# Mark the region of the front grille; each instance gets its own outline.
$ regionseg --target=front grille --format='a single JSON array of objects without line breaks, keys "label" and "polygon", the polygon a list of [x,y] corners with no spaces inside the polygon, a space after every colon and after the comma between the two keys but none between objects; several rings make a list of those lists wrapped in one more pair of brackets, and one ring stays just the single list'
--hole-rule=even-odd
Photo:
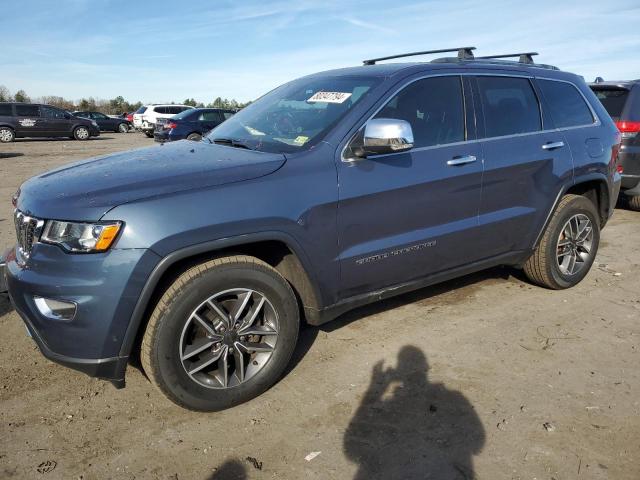
[{"label": "front grille", "polygon": [[26,258],[30,256],[34,243],[38,241],[44,221],[33,217],[30,217],[21,212],[16,209],[14,216],[14,220],[16,232],[18,250],[21,255]]}]

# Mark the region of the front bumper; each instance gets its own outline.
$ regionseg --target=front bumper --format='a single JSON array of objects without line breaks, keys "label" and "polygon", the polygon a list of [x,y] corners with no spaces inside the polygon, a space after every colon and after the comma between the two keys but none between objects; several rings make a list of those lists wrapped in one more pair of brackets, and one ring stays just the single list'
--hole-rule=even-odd
[{"label": "front bumper", "polygon": [[[123,386],[129,352],[123,352],[122,347],[132,313],[146,279],[159,260],[158,256],[150,250],[139,249],[113,250],[98,254],[67,254],[56,246],[36,243],[33,248],[31,258],[23,265],[16,259],[14,250],[9,251],[6,261],[6,276],[8,291],[15,310],[19,313],[44,356],[55,362],[93,376],[109,380],[118,386]],[[78,306],[75,315],[71,320],[53,319],[42,314],[33,299],[37,296],[74,303]]]}]

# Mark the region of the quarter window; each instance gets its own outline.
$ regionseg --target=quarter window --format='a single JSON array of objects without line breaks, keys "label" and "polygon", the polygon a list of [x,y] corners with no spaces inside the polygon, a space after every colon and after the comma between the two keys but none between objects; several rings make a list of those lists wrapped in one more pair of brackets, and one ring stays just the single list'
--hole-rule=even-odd
[{"label": "quarter window", "polygon": [[479,76],[477,80],[484,113],[485,137],[495,137],[541,131],[541,119],[539,105],[532,87],[527,78]]},{"label": "quarter window", "polygon": [[413,82],[392,98],[381,111],[376,114],[375,118],[388,118],[405,120],[410,123],[413,131],[415,148],[458,142],[465,139],[464,109],[461,78],[457,76],[443,76],[424,79]]},{"label": "quarter window", "polygon": [[39,105],[15,105],[16,116],[40,117]]},{"label": "quarter window", "polygon": [[12,116],[12,105],[10,104],[4,104],[0,103],[0,116]]},{"label": "quarter window", "polygon": [[220,121],[220,117],[218,112],[214,111],[206,111],[208,112],[203,112],[198,120],[203,121]]},{"label": "quarter window", "polygon": [[549,80],[537,80],[543,94],[554,122],[556,128],[564,128],[568,127],[589,125],[593,123],[594,119],[590,110],[584,99],[575,86],[569,83]]}]

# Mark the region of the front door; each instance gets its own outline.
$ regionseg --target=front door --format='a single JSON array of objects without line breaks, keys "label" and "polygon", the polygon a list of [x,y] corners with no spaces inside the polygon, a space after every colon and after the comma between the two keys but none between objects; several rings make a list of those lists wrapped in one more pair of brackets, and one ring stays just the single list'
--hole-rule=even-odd
[{"label": "front door", "polygon": [[392,97],[373,118],[392,118],[406,120],[411,124],[414,137],[414,148],[406,152],[371,156],[351,161],[340,161],[338,166],[339,186],[338,228],[341,271],[341,290],[345,297],[417,279],[476,260],[478,254],[472,237],[478,225],[478,210],[480,201],[483,166],[473,124],[473,104],[466,105],[462,77],[453,75],[424,78],[412,82]]},{"label": "front door", "polygon": [[45,106],[41,106],[41,115],[43,120],[44,128],[47,136],[57,136],[70,133],[70,121],[65,117],[67,116],[64,111],[54,108]]}]

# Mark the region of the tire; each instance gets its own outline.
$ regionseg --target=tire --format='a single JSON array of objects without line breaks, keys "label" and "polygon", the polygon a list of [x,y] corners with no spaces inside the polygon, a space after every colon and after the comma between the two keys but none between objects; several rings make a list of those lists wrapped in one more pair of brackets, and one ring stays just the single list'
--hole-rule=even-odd
[{"label": "tire", "polygon": [[202,135],[194,132],[195,133],[192,133],[187,136],[187,140],[194,141],[198,141],[202,140]]},{"label": "tire", "polygon": [[0,127],[0,143],[8,143],[13,142],[15,138],[15,134],[13,130],[11,128],[7,127]]},{"label": "tire", "polygon": [[[274,268],[256,258],[247,256],[229,256],[212,260],[193,267],[178,277],[158,301],[150,317],[141,345],[141,363],[151,382],[166,396],[177,405],[196,411],[218,411],[247,401],[263,393],[278,380],[287,366],[296,345],[300,321],[297,301],[291,286]],[[232,319],[230,328],[225,333],[223,318]],[[241,312],[233,319],[234,308]]]},{"label": "tire", "polygon": [[[628,205],[630,209],[636,211],[640,211],[640,196],[628,196],[627,199]],[[0,134],[1,136],[1,131]]]},{"label": "tire", "polygon": [[117,125],[116,133],[127,133],[129,129],[126,123],[121,123]]},{"label": "tire", "polygon": [[581,281],[589,271],[595,259],[600,239],[600,228],[599,217],[593,202],[584,196],[568,194],[562,198],[549,223],[536,250],[524,265],[524,272],[532,282],[541,286],[552,289],[564,289],[572,287]]},{"label": "tire", "polygon": [[152,131],[146,131],[146,130],[142,132],[149,138],[153,138],[153,136],[154,136]]},{"label": "tire", "polygon": [[88,140],[90,137],[90,133],[87,127],[81,126],[75,128],[73,132],[73,136],[76,140],[83,141]]}]

